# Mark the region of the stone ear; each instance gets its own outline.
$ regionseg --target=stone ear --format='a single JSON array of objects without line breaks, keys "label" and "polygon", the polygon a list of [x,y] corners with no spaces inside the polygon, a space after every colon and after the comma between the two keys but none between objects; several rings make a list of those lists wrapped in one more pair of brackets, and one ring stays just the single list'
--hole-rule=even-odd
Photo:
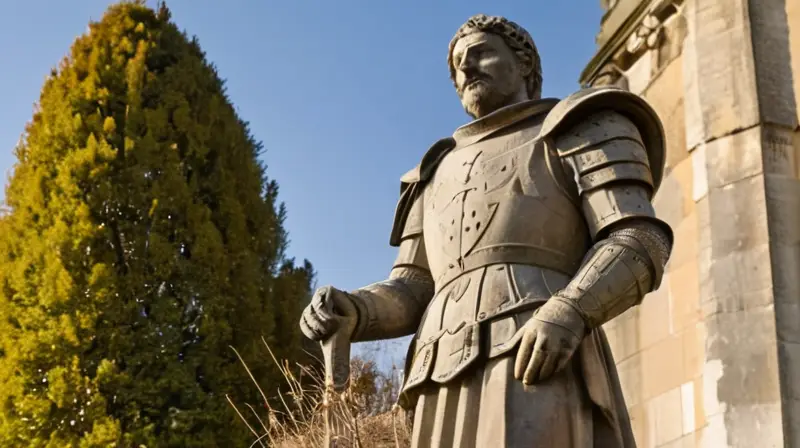
[{"label": "stone ear", "polygon": [[532,60],[526,53],[519,51],[516,54],[519,63],[521,75],[525,78],[531,75],[534,69]]}]

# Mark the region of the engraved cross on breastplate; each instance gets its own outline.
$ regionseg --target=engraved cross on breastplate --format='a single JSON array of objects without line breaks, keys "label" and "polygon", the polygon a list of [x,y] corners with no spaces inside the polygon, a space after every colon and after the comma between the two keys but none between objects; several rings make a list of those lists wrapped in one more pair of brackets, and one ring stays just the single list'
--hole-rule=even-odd
[{"label": "engraved cross on breastplate", "polygon": [[483,151],[478,151],[475,155],[464,161],[450,179],[455,182],[451,190],[449,202],[441,213],[440,218],[440,229],[443,240],[443,250],[449,259],[449,268],[458,267],[463,270],[464,266],[464,259],[475,247],[485,232],[496,208],[496,204],[490,204],[485,194],[486,184],[481,162]]}]

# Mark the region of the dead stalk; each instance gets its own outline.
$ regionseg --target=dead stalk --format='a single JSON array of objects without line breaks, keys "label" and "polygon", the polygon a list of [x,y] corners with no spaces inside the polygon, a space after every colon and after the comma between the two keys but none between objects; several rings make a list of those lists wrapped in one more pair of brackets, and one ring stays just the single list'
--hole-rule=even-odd
[{"label": "dead stalk", "polygon": [[[226,393],[226,398],[230,404],[236,412],[240,418],[254,435],[258,438],[258,434],[252,427],[244,417],[230,398]],[[264,446],[263,443],[258,442],[263,446]]]},{"label": "dead stalk", "polygon": [[[320,448],[323,444],[324,428],[323,409],[328,405],[350,429],[351,439],[348,443],[354,448],[366,448],[394,446],[398,448],[406,448],[407,430],[401,435],[397,408],[383,414],[371,416],[371,412],[392,396],[382,395],[364,395],[363,391],[355,392],[356,375],[351,380],[351,388],[342,394],[336,394],[328,404],[324,398],[326,391],[320,373],[307,365],[297,364],[292,367],[287,361],[279,361],[265,340],[261,339],[284,379],[283,386],[289,390],[284,392],[270,384],[269,388],[276,390],[275,396],[269,400],[247,364],[235,349],[231,347],[264,400],[267,416],[260,416],[256,407],[246,404],[258,424],[254,427],[241,412],[230,397],[225,396],[231,406],[255,438],[250,447],[271,446],[286,448]],[[394,378],[374,370],[366,371],[385,379]],[[271,408],[270,403],[280,403],[280,409]],[[262,433],[254,429],[259,426]],[[361,359],[361,366],[366,363]],[[290,394],[290,399],[284,396]]]}]

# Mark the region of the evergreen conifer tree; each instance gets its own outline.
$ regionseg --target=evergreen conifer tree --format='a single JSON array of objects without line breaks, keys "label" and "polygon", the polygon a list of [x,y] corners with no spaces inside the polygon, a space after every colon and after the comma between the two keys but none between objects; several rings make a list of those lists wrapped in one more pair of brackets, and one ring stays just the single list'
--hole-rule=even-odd
[{"label": "evergreen conifer tree", "polygon": [[0,219],[0,447],[248,447],[252,441],[225,399],[227,393],[238,402],[260,403],[259,395],[230,347],[238,349],[265,389],[282,379],[265,354],[262,334],[279,357],[297,360],[303,343],[296,324],[303,302],[309,295],[313,274],[310,263],[297,266],[283,254],[288,240],[283,225],[285,210],[277,201],[278,186],[258,160],[262,148],[232,107],[216,69],[207,62],[198,42],[178,30],[164,4],[155,12],[139,1],[114,5],[74,43],[70,53],[46,80],[35,114],[15,152],[18,160],[6,191],[7,210]]}]

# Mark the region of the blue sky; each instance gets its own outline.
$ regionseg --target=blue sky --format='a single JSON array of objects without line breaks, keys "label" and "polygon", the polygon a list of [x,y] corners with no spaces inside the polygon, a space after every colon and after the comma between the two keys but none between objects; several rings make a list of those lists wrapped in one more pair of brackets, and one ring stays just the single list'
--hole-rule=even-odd
[{"label": "blue sky", "polygon": [[[216,65],[241,116],[250,123],[255,137],[264,143],[269,176],[280,182],[280,199],[287,204],[291,256],[310,259],[317,269],[319,285],[329,284],[348,290],[385,278],[396,254],[387,241],[399,187],[399,176],[414,166],[430,144],[469,120],[461,108],[447,73],[447,46],[454,32],[469,16],[478,13],[506,16],[526,28],[537,42],[544,66],[544,96],[564,97],[578,88],[577,76],[593,54],[602,12],[598,1],[424,0],[389,1],[363,0],[301,0],[280,2],[272,0],[169,0],[174,21],[189,34],[197,36],[210,61]],[[30,116],[46,74],[68,51],[74,38],[87,30],[88,21],[99,19],[110,2],[99,0],[31,0],[5,2],[0,20],[0,168],[0,172],[9,173],[14,161],[12,151]],[[395,356],[403,351],[398,343],[386,349]]]}]

